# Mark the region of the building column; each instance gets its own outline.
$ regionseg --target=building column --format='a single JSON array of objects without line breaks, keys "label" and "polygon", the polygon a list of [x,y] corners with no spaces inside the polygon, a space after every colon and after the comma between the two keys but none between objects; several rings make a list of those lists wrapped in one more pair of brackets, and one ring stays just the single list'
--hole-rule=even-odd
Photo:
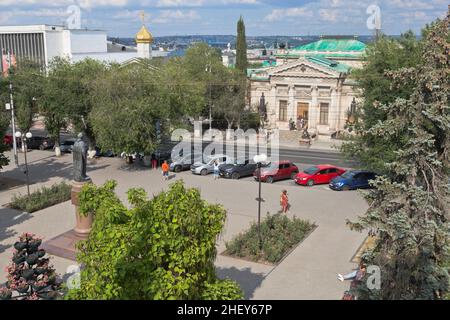
[{"label": "building column", "polygon": [[337,102],[338,102],[337,89],[338,88],[332,88],[331,91],[331,100],[329,114],[329,119],[330,129],[331,131],[336,130],[338,130],[337,126],[340,115]]},{"label": "building column", "polygon": [[337,106],[338,118],[336,128],[339,131],[344,129],[345,121],[346,115],[347,117],[346,111],[342,106],[342,88],[340,87],[338,87],[337,92]]},{"label": "building column", "polygon": [[276,85],[271,85],[269,96],[267,100],[268,101],[268,105],[267,109],[269,122],[269,127],[277,127],[278,116],[279,110],[278,112],[278,107],[276,103]]},{"label": "building column", "polygon": [[319,113],[318,112],[318,87],[316,86],[312,86],[311,91],[312,98],[309,110],[308,129],[311,130],[317,130],[317,125]]},{"label": "building column", "polygon": [[288,118],[288,122],[292,117],[292,119],[295,123],[296,118],[295,101],[295,87],[292,85],[290,85],[288,91],[289,89],[288,107],[287,114]]}]

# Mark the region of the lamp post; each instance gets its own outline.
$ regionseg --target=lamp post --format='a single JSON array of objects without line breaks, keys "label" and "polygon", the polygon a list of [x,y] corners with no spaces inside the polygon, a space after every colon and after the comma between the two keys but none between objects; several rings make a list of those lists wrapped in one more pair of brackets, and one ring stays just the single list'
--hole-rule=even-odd
[{"label": "lamp post", "polygon": [[30,192],[29,173],[27,159],[27,140],[32,138],[32,134],[29,132],[24,135],[20,132],[16,132],[15,135],[16,138],[22,139],[22,143],[24,147],[24,153],[25,167],[25,171],[27,182],[27,189],[28,197],[30,197]]},{"label": "lamp post", "polygon": [[258,200],[258,230],[259,246],[260,250],[262,250],[262,246],[261,225],[261,202],[263,201],[261,193],[262,189],[261,177],[261,173],[262,163],[267,161],[267,155],[263,154],[259,155],[254,156],[254,161],[257,165],[258,183],[258,190],[259,188],[257,202]]}]

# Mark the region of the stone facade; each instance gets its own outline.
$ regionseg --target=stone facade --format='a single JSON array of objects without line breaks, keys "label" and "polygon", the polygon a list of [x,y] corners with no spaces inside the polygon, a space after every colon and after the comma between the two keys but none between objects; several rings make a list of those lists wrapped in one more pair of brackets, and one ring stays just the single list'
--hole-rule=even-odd
[{"label": "stone facade", "polygon": [[[348,116],[348,111],[354,98],[358,96],[347,77],[349,72],[342,72],[343,65],[326,59],[317,63],[305,57],[302,57],[294,60],[292,59],[280,65],[258,71],[250,76],[251,90],[251,107],[256,108],[263,92],[266,98],[269,126],[283,130],[289,130],[289,124],[290,118],[295,122],[299,116],[303,117],[310,133],[315,133],[320,136],[329,137],[335,132],[343,130]],[[331,63],[328,65],[321,62]]]}]

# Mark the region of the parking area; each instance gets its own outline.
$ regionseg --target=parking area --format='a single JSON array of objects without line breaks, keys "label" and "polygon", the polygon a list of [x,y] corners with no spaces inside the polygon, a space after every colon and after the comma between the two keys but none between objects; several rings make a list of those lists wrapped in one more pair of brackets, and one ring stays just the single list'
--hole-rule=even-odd
[{"label": "parking area", "polygon": [[[216,261],[217,271],[220,276],[233,278],[240,283],[248,299],[339,299],[349,285],[336,280],[336,274],[350,270],[355,266],[351,259],[365,238],[363,234],[350,231],[346,225],[346,219],[354,220],[368,208],[358,191],[337,192],[330,190],[326,184],[311,187],[297,186],[291,179],[270,184],[262,184],[262,213],[276,213],[279,209],[279,195],[284,188],[288,191],[292,207],[289,215],[307,219],[317,224],[318,228],[279,265],[274,267],[226,257],[219,254]],[[132,187],[143,187],[150,196],[167,189],[171,182],[182,179],[189,187],[199,188],[204,199],[212,203],[220,203],[226,208],[228,213],[224,230],[217,244],[219,253],[223,252],[226,242],[247,229],[251,223],[257,220],[257,203],[258,185],[252,177],[237,180],[225,179],[214,180],[213,175],[197,176],[188,171],[174,174],[169,181],[163,181],[160,169],[154,170],[137,166],[128,166],[121,158],[101,158],[89,163],[88,174],[96,184],[101,184],[110,179],[118,180],[117,194],[125,201],[127,190]],[[36,233],[49,239],[71,229],[75,222],[73,209],[69,202],[31,214],[20,213],[0,207],[0,271],[7,265],[15,238],[22,232],[27,231]],[[33,184],[32,189],[42,185],[48,185],[61,180],[70,180],[72,165],[71,154],[56,159],[51,152],[33,150],[30,154],[30,177]],[[25,185],[0,191],[0,205],[4,205],[14,193],[25,193]],[[5,177],[26,180],[20,169],[11,164],[1,172],[1,177]],[[67,267],[74,262],[55,257],[54,262],[59,273],[64,273]],[[300,169],[306,168],[309,164],[298,164]]]}]

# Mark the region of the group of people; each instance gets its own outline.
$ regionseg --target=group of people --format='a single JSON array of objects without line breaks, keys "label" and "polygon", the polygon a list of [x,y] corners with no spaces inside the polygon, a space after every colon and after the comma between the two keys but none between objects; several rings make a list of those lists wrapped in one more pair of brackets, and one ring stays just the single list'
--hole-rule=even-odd
[{"label": "group of people", "polygon": [[292,118],[290,118],[289,123],[289,127],[291,131],[296,130],[300,131],[301,130],[305,128],[305,121],[303,117],[299,116],[298,117],[296,123],[294,122]]}]

